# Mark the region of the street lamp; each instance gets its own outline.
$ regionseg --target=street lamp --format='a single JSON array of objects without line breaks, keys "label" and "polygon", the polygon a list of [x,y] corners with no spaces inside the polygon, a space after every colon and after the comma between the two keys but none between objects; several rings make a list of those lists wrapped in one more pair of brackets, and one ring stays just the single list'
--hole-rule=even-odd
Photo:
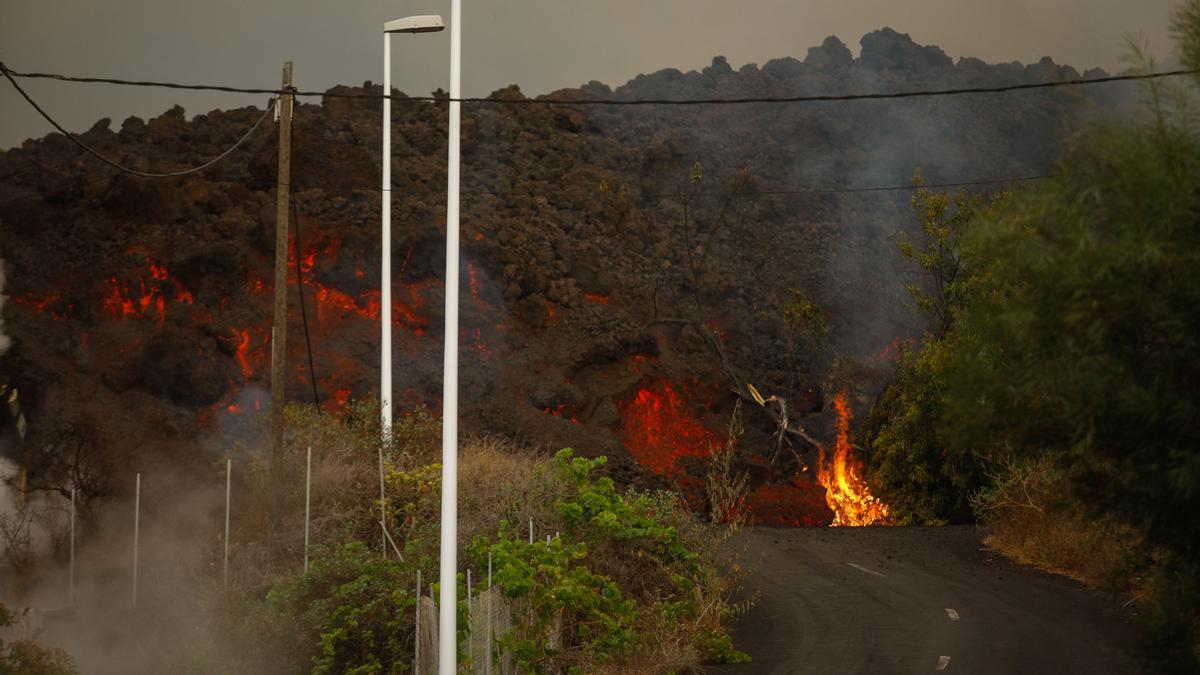
[{"label": "street lamp", "polygon": [[457,512],[458,408],[459,268],[460,246],[459,218],[460,214],[460,136],[461,60],[461,0],[451,0],[450,40],[451,44],[448,120],[447,245],[445,299],[443,421],[442,446],[442,478],[439,581],[439,675],[457,675]]},{"label": "street lamp", "polygon": [[382,145],[381,249],[382,253],[381,278],[381,380],[380,396],[382,409],[381,415],[383,438],[388,438],[392,425],[392,312],[391,229],[390,225],[391,205],[391,113],[391,69],[390,34],[436,32],[444,29],[442,18],[437,15],[420,15],[389,21],[384,24],[384,63]]},{"label": "street lamp", "polygon": [[[439,578],[439,675],[457,675],[457,510],[459,269],[460,246],[459,220],[460,208],[461,34],[461,0],[451,0],[451,44],[448,137],[447,230],[443,388],[442,479]],[[391,333],[390,194],[391,180],[390,123],[390,98],[383,99],[384,128],[383,141],[383,207],[382,218],[383,238],[381,394],[384,434],[389,434],[392,420]],[[440,15],[410,17],[386,23],[384,43],[384,93],[390,96],[390,43],[388,34],[394,32],[436,32],[444,29]]]}]

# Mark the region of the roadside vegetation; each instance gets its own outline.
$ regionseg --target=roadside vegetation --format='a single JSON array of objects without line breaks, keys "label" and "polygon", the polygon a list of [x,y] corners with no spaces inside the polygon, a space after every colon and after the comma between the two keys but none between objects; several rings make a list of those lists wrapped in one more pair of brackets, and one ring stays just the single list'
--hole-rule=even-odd
[{"label": "roadside vegetation", "polygon": [[[1132,593],[1143,637],[1141,662],[1149,673],[1200,673],[1200,398],[1200,145],[1194,113],[1194,87],[1149,83],[1146,119],[1139,123],[1097,124],[1074,137],[1050,180],[999,194],[990,200],[918,190],[912,202],[926,236],[919,242],[900,241],[900,250],[925,272],[926,282],[910,288],[917,305],[931,316],[929,332],[902,356],[899,374],[874,411],[870,479],[904,523],[986,522],[993,546],[1020,561],[1067,573],[1087,582]],[[1174,16],[1180,57],[1188,68],[1200,68],[1200,0],[1188,0]]]},{"label": "roadside vegetation", "polygon": [[[510,620],[495,632],[494,664],[506,662],[518,672],[687,672],[704,662],[746,660],[733,646],[725,628],[735,608],[729,603],[735,581],[723,572],[729,560],[723,546],[738,524],[703,524],[672,492],[620,491],[604,473],[605,458],[585,458],[566,448],[550,457],[493,437],[465,440],[460,455],[459,535],[461,540],[459,586],[460,662],[467,668],[481,653],[468,647],[484,630],[477,603],[469,631],[465,569],[473,569],[472,593],[479,604],[491,558],[494,586]],[[440,420],[420,410],[399,420],[384,456],[385,514],[392,542],[381,548],[377,411],[370,403],[361,403],[342,418],[289,407],[286,466],[294,467],[282,488],[274,487],[265,467],[256,467],[243,490],[244,499],[257,500],[235,524],[229,587],[214,583],[209,594],[215,639],[182,657],[184,670],[206,672],[405,673],[413,670],[417,573],[421,570],[427,614],[421,630],[429,631],[437,619],[428,597],[436,598],[440,488]],[[303,571],[304,461],[308,446],[313,450],[309,570]],[[709,481],[727,505],[738,500],[737,485],[715,475]]]},{"label": "roadside vegetation", "polygon": [[[79,672],[70,656],[62,650],[44,647],[31,640],[24,639],[6,640],[0,637],[0,673],[28,675],[74,675]],[[17,617],[4,605],[0,603],[0,632],[17,624]]]}]

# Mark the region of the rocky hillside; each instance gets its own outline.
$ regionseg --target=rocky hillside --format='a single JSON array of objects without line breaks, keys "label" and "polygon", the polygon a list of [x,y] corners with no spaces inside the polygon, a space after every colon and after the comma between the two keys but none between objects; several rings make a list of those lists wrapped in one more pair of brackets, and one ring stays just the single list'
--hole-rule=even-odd
[{"label": "rocky hillside", "polygon": [[[919,331],[901,286],[908,281],[887,237],[910,224],[906,191],[830,192],[855,187],[905,185],[919,166],[930,183],[1046,173],[1074,119],[1116,101],[1113,89],[1045,90],[997,95],[829,103],[619,107],[504,104],[525,95],[515,85],[492,94],[497,103],[465,105],[463,120],[462,416],[465,429],[614,457],[614,472],[627,481],[698,488],[697,461],[724,438],[724,425],[743,382],[788,401],[789,413],[822,443],[833,437],[832,413],[822,412],[835,390],[850,389],[855,409],[868,407],[896,339]],[[49,480],[79,456],[87,457],[97,495],[113,489],[104,466],[166,462],[207,473],[213,455],[259,442],[267,395],[277,146],[274,125],[264,124],[242,149],[200,174],[165,180],[143,179],[109,170],[56,133],[0,154],[0,250],[8,271],[3,322],[13,341],[0,377],[18,390],[31,428],[23,441],[10,433],[4,451]],[[346,401],[375,395],[378,384],[379,102],[328,97],[296,106],[292,186],[296,215],[290,277],[288,398],[338,413]],[[733,70],[722,56],[698,72],[658,71],[613,89],[595,82],[550,97],[713,98],[904,90],[1049,81],[1080,76],[1047,60],[1028,66],[958,60],[886,28],[864,36],[859,59],[832,36],[801,60],[789,57]],[[445,104],[397,101],[394,108],[393,220],[395,371],[398,405],[439,407],[445,223]],[[103,153],[141,170],[164,171],[188,167],[232,144],[262,113],[251,107],[186,117],[178,106],[153,119],[101,120],[82,137]],[[797,437],[775,457],[773,416],[751,403],[739,462],[752,471],[752,507],[760,522],[823,523],[832,517],[810,467],[817,449]],[[827,342],[804,339],[786,317],[795,288],[813,301],[830,330]],[[370,82],[334,91],[379,93]],[[312,349],[312,374],[305,345],[305,315]]]}]

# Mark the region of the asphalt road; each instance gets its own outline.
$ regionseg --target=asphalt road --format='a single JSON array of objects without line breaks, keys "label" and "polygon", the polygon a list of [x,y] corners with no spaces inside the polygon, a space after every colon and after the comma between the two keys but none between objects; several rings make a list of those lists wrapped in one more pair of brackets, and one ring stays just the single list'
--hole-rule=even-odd
[{"label": "asphalt road", "polygon": [[1069,579],[1018,566],[982,546],[980,533],[973,527],[936,528],[865,528],[749,529],[739,541],[748,578],[746,590],[759,593],[756,603],[738,622],[733,633],[736,646],[754,657],[751,664],[708,667],[708,672],[732,675],[784,673],[843,674],[969,673],[973,674],[1100,675],[1128,672],[1128,662],[1123,653],[1133,643],[1133,629],[1121,614],[1119,599],[1086,588]]}]

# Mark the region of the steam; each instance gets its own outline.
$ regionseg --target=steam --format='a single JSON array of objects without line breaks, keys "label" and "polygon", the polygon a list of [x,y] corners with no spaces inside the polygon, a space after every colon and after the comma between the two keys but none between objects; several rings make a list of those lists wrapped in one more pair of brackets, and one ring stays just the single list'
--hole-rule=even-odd
[{"label": "steam", "polygon": [[3,260],[0,258],[0,356],[4,355],[11,345],[11,340],[4,332],[3,309],[6,297],[3,292],[5,284],[5,269]]}]

